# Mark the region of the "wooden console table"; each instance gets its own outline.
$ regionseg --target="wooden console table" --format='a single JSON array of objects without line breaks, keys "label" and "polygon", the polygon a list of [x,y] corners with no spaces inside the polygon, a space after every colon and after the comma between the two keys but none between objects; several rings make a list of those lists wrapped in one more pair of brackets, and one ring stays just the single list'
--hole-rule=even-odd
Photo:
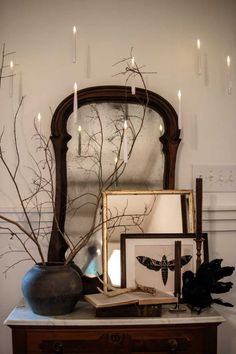
[{"label": "wooden console table", "polygon": [[70,354],[74,353],[87,354],[125,354],[134,353],[138,354],[155,353],[164,354],[168,353],[193,354],[217,354],[217,326],[225,319],[212,308],[203,312],[199,315],[192,313],[188,308],[186,312],[175,314],[169,312],[168,308],[163,308],[161,317],[123,318],[96,318],[94,314],[94,310],[88,303],[78,303],[78,309],[69,315],[63,316],[49,317],[39,316],[32,313],[30,309],[22,304],[16,307],[10,314],[4,323],[11,328],[12,332],[13,354],[40,354],[44,353],[53,354]]}]

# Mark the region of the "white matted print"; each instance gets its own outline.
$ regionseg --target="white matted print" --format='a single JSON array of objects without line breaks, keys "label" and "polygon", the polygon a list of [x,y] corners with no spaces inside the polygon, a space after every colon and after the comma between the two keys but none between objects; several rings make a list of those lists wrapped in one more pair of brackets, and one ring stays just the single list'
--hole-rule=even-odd
[{"label": "white matted print", "polygon": [[[178,238],[178,236],[167,238],[151,237],[144,235],[143,237],[125,238],[125,286],[130,287],[135,287],[137,283],[146,286],[154,287],[155,289],[172,293],[174,292],[174,280],[175,246],[175,240],[181,240],[181,262],[182,263],[181,274],[188,270],[195,272],[196,264],[196,244],[194,238]],[[123,237],[128,235],[122,235]]]}]

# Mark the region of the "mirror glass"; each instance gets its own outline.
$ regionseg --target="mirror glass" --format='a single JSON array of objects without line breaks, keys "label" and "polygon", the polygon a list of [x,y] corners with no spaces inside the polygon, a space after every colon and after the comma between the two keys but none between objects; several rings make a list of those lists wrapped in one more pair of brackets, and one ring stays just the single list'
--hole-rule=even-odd
[{"label": "mirror glass", "polygon": [[[72,138],[68,143],[67,162],[67,181],[68,205],[66,216],[65,230],[72,240],[86,235],[99,221],[101,206],[101,191],[108,189],[127,189],[131,190],[146,189],[162,189],[163,184],[164,162],[161,143],[158,138],[164,133],[164,125],[162,119],[157,112],[148,107],[136,104],[104,103],[85,104],[77,110],[77,119],[72,113],[67,122],[67,130]],[[85,272],[90,256],[85,248],[76,261]],[[124,124],[126,120],[127,127],[124,132]],[[128,162],[124,162],[128,154]]]},{"label": "mirror glass", "polygon": [[113,286],[120,286],[120,281],[121,277],[120,270],[120,235],[130,233],[150,233],[190,233],[194,232],[194,215],[193,196],[192,191],[166,190],[160,191],[138,191],[135,193],[131,191],[108,191],[103,194],[103,218],[104,222],[103,227],[103,266],[105,283],[109,280]]},{"label": "mirror glass", "polygon": [[[63,261],[65,257],[69,247],[74,250],[73,257],[78,251],[81,255],[75,260],[83,270],[83,264],[87,263],[81,252],[89,249],[94,251],[94,247],[90,248],[85,246],[96,220],[100,217],[102,191],[122,189],[136,190],[143,189],[175,189],[175,167],[178,147],[181,140],[177,114],[174,108],[166,99],[154,92],[137,87],[134,96],[128,86],[106,85],[85,88],[64,98],[57,107],[53,115],[51,125],[51,138],[55,153],[56,177],[55,205],[56,204],[48,255],[49,261]],[[76,103],[76,93],[78,110],[72,115]],[[74,243],[75,237],[80,238],[81,242]]]}]

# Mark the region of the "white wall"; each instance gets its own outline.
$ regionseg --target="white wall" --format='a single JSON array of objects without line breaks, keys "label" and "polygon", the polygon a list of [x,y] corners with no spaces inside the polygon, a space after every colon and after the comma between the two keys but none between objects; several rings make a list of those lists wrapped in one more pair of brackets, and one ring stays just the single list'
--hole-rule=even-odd
[{"label": "white wall", "polygon": [[[0,130],[5,124],[6,132],[10,130],[13,112],[17,105],[20,85],[26,98],[23,109],[24,120],[22,126],[26,147],[31,144],[32,126],[34,116],[40,111],[43,117],[43,131],[49,134],[50,126],[49,106],[54,110],[60,101],[72,92],[75,80],[80,88],[106,84],[124,84],[124,78],[120,76],[112,77],[118,69],[111,66],[118,60],[129,55],[131,46],[133,46],[136,60],[140,65],[145,64],[147,70],[158,72],[146,78],[148,88],[163,96],[177,108],[177,92],[180,88],[182,92],[183,138],[178,157],[176,188],[192,188],[192,164],[235,164],[236,141],[235,137],[236,125],[235,113],[236,71],[235,67],[236,49],[236,28],[235,24],[236,4],[235,0],[79,0],[0,0],[0,43],[5,42],[9,51],[16,50],[15,60],[18,64],[14,81],[14,98],[9,100],[8,89],[8,78],[4,81],[0,91]],[[210,231],[209,240],[211,258],[222,257],[225,264],[235,265],[235,217],[236,203],[235,194],[229,193],[204,198],[205,208],[213,210],[209,221],[205,221],[206,231]],[[21,296],[20,287],[20,279],[29,265],[27,263],[8,272],[7,278],[1,275],[1,322]],[[232,354],[236,352],[235,309],[223,309],[219,307],[220,311],[228,321],[219,327],[219,354]],[[0,206],[1,210],[15,203],[5,175],[1,167]],[[195,70],[196,38],[201,38],[204,67],[203,75],[197,76]],[[8,328],[1,327],[0,338],[0,354],[10,354],[10,332]],[[226,55],[232,57],[232,73],[234,84],[232,95],[226,93]],[[72,64],[72,25],[78,26],[78,64]],[[1,233],[0,250],[6,249],[8,242],[8,236]],[[223,297],[235,303],[236,291],[234,290]],[[221,209],[224,216],[217,214],[217,221],[211,221],[216,209]],[[12,260],[0,259],[1,271]],[[12,143],[10,137],[6,142],[10,156]],[[90,70],[88,70],[88,55],[90,51]],[[6,198],[6,191],[10,192],[10,198]],[[207,211],[203,217],[209,216]]]}]

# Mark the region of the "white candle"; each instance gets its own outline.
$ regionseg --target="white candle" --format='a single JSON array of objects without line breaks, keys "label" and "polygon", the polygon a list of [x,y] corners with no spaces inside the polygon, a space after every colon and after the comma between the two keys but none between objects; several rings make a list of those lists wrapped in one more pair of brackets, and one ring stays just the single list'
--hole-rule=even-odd
[{"label": "white candle", "polygon": [[[131,78],[132,80],[131,87],[131,91],[132,95],[135,95],[136,91],[135,82],[135,75],[134,72]],[[134,69],[135,67],[135,59],[133,56],[131,59],[131,68]]]},{"label": "white candle", "polygon": [[127,136],[127,128],[128,126],[127,121],[125,118],[124,125],[124,130],[123,145],[124,161],[124,163],[127,163],[128,161],[128,151]]},{"label": "white candle", "polygon": [[39,138],[40,142],[39,140],[39,146],[42,147],[42,140],[41,125],[41,121],[42,117],[40,111],[37,116],[38,126],[37,130],[38,129]]},{"label": "white candle", "polygon": [[201,44],[200,39],[197,39],[197,74],[200,75],[201,75],[202,71],[202,67],[200,66],[202,66],[201,53]]},{"label": "white candle", "polygon": [[179,129],[182,129],[182,114],[181,109],[182,111],[181,100],[182,99],[181,96],[182,98],[181,90],[178,90],[178,121]]},{"label": "white candle", "polygon": [[74,123],[77,123],[77,116],[78,106],[77,91],[77,84],[75,81],[74,86],[74,94],[73,107]]},{"label": "white candle", "polygon": [[227,73],[228,89],[228,94],[230,95],[232,92],[232,85],[231,70],[231,60],[230,56],[227,56]]},{"label": "white candle", "polygon": [[160,136],[162,136],[163,132],[163,125],[161,123],[159,126]]},{"label": "white candle", "polygon": [[73,63],[76,63],[77,61],[77,30],[76,26],[73,26]]},{"label": "white candle", "polygon": [[131,65],[133,69],[135,65],[135,60],[134,55],[131,59]]},{"label": "white candle", "polygon": [[13,95],[13,82],[14,68],[14,64],[13,60],[11,60],[9,65],[10,67],[10,71],[9,86],[9,96],[12,97]]},{"label": "white candle", "polygon": [[82,128],[79,124],[78,129],[78,154],[80,157],[81,153],[81,142],[82,144],[81,138],[81,134]]}]

